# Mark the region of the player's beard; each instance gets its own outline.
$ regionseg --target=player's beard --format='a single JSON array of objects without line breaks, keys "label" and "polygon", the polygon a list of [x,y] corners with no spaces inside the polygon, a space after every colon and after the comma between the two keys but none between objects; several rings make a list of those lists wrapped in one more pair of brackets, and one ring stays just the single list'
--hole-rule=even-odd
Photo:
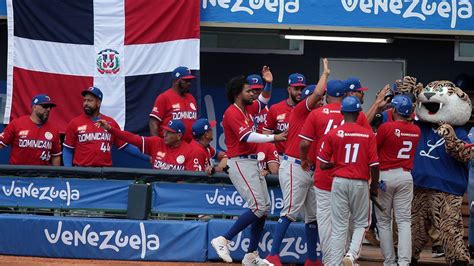
[{"label": "player's beard", "polygon": [[292,100],[295,104],[299,103],[301,100],[301,96],[298,100],[298,96],[293,96],[295,95],[290,94],[290,96]]},{"label": "player's beard", "polygon": [[85,114],[89,116],[90,116],[96,113],[97,109],[96,109],[89,107],[84,107],[83,109]]},{"label": "player's beard", "polygon": [[38,118],[42,123],[42,124],[46,123],[49,117],[49,113],[37,113],[36,115]]},{"label": "player's beard", "polygon": [[252,105],[254,100],[252,98],[248,100],[243,99],[245,100],[242,100],[242,102],[245,106]]}]

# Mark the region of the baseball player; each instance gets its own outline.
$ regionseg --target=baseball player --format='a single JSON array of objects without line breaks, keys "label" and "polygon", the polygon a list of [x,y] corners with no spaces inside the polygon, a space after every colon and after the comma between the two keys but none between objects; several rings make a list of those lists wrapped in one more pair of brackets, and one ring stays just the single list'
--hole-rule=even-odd
[{"label": "baseball player", "polygon": [[195,171],[202,171],[206,172],[209,176],[217,172],[226,171],[227,163],[227,159],[226,157],[222,159],[219,165],[213,166],[212,162],[212,158],[216,155],[216,150],[209,144],[213,139],[213,134],[211,129],[215,127],[216,123],[215,121],[209,121],[204,118],[196,120],[192,127],[193,132],[194,140],[190,142],[190,149],[195,152],[195,157],[193,165]]},{"label": "baseball player", "polygon": [[[331,214],[332,218],[331,249],[330,256],[327,260],[327,265],[340,265],[341,263],[345,266],[354,264],[359,255],[365,231],[370,222],[370,209],[368,181],[371,177],[370,194],[377,195],[379,174],[376,139],[372,131],[357,124],[357,118],[362,109],[360,101],[354,96],[348,96],[343,99],[341,106],[341,111],[344,117],[344,124],[328,132],[321,145],[321,149],[317,158],[321,161],[320,166],[322,170],[334,168],[331,196]],[[352,223],[353,231],[348,252],[344,257],[349,223]]]},{"label": "baseball player", "polygon": [[[294,222],[301,211],[304,211],[305,217],[305,225],[308,253],[308,257],[304,265],[315,265],[319,263],[316,251],[318,233],[316,217],[316,197],[311,172],[307,169],[302,169],[299,151],[300,137],[298,136],[306,118],[321,100],[324,94],[324,89],[330,72],[327,59],[323,59],[324,68],[323,72],[315,89],[307,98],[296,105],[290,115],[288,137],[286,144],[285,154],[281,163],[279,171],[279,180],[283,195],[284,205],[280,214],[280,218],[273,234],[273,241],[272,248],[267,260],[276,265],[281,265],[279,254],[282,241],[291,222]],[[305,86],[305,77],[300,74],[291,74],[289,80],[290,86]]]},{"label": "baseball player", "polygon": [[[301,92],[301,86],[293,86],[289,85],[287,89],[288,93],[288,98],[276,104],[272,105],[269,109],[266,119],[264,128],[265,132],[278,133],[288,130],[289,121],[289,117],[291,112],[296,105],[300,102],[304,96]],[[285,150],[286,142],[279,142],[275,143],[278,153],[282,156]]]},{"label": "baseball player", "polygon": [[112,161],[111,148],[112,144],[130,154],[147,161],[150,159],[141,153],[138,148],[125,142],[112,137],[110,133],[96,126],[95,123],[100,119],[105,120],[113,127],[120,128],[114,119],[105,115],[100,113],[100,109],[103,97],[101,90],[96,87],[91,87],[81,92],[83,99],[83,107],[84,113],[71,120],[66,129],[66,134],[63,146],[63,160],[64,166],[102,167],[107,166],[112,166]]},{"label": "baseball player", "polygon": [[270,201],[266,183],[265,177],[260,175],[258,166],[257,155],[257,149],[258,143],[263,143],[277,141],[282,141],[286,139],[286,133],[274,135],[267,135],[256,133],[254,122],[252,115],[258,114],[261,110],[263,104],[267,104],[269,100],[269,92],[264,91],[258,96],[258,100],[254,102],[254,90],[251,89],[244,76],[239,76],[231,79],[227,85],[227,95],[228,99],[231,104],[224,113],[223,122],[225,141],[228,149],[227,151],[229,171],[229,177],[236,189],[245,200],[249,209],[238,218],[230,229],[222,236],[218,236],[210,241],[218,256],[226,262],[232,262],[228,246],[229,241],[248,226],[251,225],[251,234],[249,246],[246,254],[242,262],[245,265],[271,265],[268,261],[259,257],[257,250],[259,241],[263,232],[266,216],[270,206]]},{"label": "baseball player", "polygon": [[377,133],[377,141],[378,155],[380,162],[380,182],[381,190],[378,194],[378,202],[387,210],[383,212],[376,208],[375,211],[377,219],[381,247],[385,260],[383,265],[397,265],[393,242],[392,235],[392,209],[393,209],[398,230],[398,265],[409,265],[411,260],[411,207],[413,195],[413,180],[410,172],[413,167],[413,160],[420,135],[420,129],[415,125],[408,121],[413,111],[413,107],[411,99],[404,95],[398,95],[393,98],[391,104],[396,111],[393,115],[394,121],[385,123],[380,126]]},{"label": "baseball player", "polygon": [[122,141],[131,143],[136,146],[141,148],[141,152],[152,157],[153,169],[172,170],[181,170],[194,171],[195,169],[194,163],[196,159],[195,152],[187,142],[183,141],[183,137],[185,133],[185,124],[180,120],[173,120],[169,121],[167,126],[163,126],[164,138],[154,136],[150,137],[142,137],[129,132],[120,130],[118,127],[115,127],[105,120],[99,120],[97,125],[106,130],[116,138]]},{"label": "baseball player", "polygon": [[149,122],[150,132],[151,136],[159,136],[163,137],[162,125],[167,125],[170,120],[182,120],[186,128],[186,132],[184,136],[184,141],[189,142],[193,139],[192,132],[192,126],[197,117],[197,107],[196,100],[189,90],[191,86],[191,81],[196,78],[191,74],[191,70],[183,66],[175,68],[172,74],[172,87],[159,95],[156,99],[151,113]]},{"label": "baseball player", "polygon": [[11,144],[11,149],[9,163],[16,165],[47,165],[60,166],[61,162],[61,146],[58,129],[48,120],[52,108],[56,106],[48,95],[44,94],[40,94],[33,97],[31,105],[32,109],[31,114],[20,117],[14,120],[8,125],[0,136],[0,149]]},{"label": "baseball player", "polygon": [[[263,79],[262,76],[255,74],[247,76],[247,81],[251,88],[254,89],[254,100],[256,100],[263,90],[271,92],[272,86],[273,77],[268,66],[264,66],[262,70]],[[262,133],[266,118],[269,110],[267,105],[262,109],[259,114],[255,115],[254,119],[257,133]],[[263,84],[263,80],[265,81],[265,87]]]}]

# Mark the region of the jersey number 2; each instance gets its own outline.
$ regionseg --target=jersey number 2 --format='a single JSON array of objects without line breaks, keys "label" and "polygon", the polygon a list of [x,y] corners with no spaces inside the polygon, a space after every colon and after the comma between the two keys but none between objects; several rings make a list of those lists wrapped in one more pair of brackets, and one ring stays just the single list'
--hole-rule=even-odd
[{"label": "jersey number 2", "polygon": [[413,145],[412,141],[403,141],[403,146],[399,151],[397,155],[397,158],[402,159],[410,159],[410,154],[409,154],[411,150]]},{"label": "jersey number 2", "polygon": [[[355,163],[357,159],[359,148],[359,143],[351,144],[349,143],[345,145],[345,163]],[[352,153],[352,158],[351,155],[351,150],[353,150]]]}]

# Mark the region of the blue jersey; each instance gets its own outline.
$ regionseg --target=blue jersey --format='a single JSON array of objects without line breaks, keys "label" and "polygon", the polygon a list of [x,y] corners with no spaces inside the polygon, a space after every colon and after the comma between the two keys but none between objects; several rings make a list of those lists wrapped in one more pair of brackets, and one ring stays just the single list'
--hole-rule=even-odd
[{"label": "blue jersey", "polygon": [[[468,163],[463,163],[458,161],[447,153],[445,149],[445,140],[438,135],[430,123],[417,122],[416,124],[420,127],[421,133],[421,137],[418,144],[414,160],[414,167],[412,173],[415,187],[434,189],[456,195],[461,196],[465,193],[468,183]],[[462,127],[455,127],[456,136],[464,142],[470,143],[467,131]]]}]

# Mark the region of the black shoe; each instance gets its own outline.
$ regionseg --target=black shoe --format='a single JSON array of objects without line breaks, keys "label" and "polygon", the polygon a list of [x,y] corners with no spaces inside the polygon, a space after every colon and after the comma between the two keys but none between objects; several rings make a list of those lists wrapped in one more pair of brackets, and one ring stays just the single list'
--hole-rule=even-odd
[{"label": "black shoe", "polygon": [[437,258],[444,257],[445,255],[445,253],[443,247],[439,245],[435,246],[433,246],[432,249],[432,258]]},{"label": "black shoe", "polygon": [[468,264],[468,262],[466,261],[456,261],[451,265],[454,266],[467,266]]}]

